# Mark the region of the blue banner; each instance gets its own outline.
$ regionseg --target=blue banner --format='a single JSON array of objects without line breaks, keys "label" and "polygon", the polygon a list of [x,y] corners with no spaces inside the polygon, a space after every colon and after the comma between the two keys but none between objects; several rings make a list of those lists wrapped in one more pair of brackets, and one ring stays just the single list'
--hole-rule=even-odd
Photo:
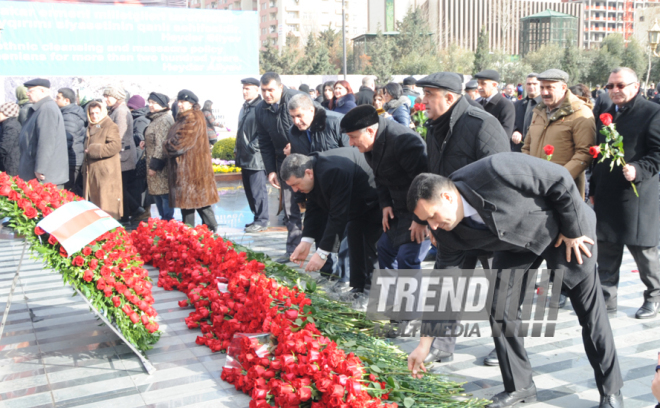
[{"label": "blue banner", "polygon": [[258,73],[258,12],[250,11],[203,10],[123,6],[0,1],[0,20],[5,24],[0,34],[0,74],[10,76],[139,75],[234,75]]}]

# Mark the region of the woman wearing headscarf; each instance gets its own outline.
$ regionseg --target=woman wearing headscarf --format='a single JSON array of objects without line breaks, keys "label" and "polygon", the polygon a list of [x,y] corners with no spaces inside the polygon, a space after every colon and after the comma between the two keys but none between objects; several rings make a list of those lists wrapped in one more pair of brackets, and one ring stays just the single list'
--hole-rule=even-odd
[{"label": "woman wearing headscarf", "polygon": [[21,85],[16,88],[16,94],[17,102],[19,109],[18,122],[22,125],[27,120],[27,116],[30,108],[33,104],[29,100],[27,93],[27,87]]},{"label": "woman wearing headscarf", "polygon": [[351,87],[349,83],[344,80],[340,80],[335,83],[333,88],[334,92],[334,98],[330,106],[331,110],[341,114],[345,114],[349,111],[357,106],[355,102],[355,98]]},{"label": "woman wearing headscarf", "polygon": [[403,89],[398,83],[390,82],[383,89],[383,99],[385,103],[384,108],[386,111],[385,117],[395,121],[407,127],[409,127],[411,121],[410,112],[410,99],[406,96],[403,95]]},{"label": "woman wearing headscarf", "polygon": [[16,103],[8,102],[0,105],[0,122],[1,126],[0,143],[0,171],[5,171],[9,176],[14,176],[18,174],[18,170],[20,155],[19,137],[21,129],[21,125],[18,120],[20,108]]},{"label": "woman wearing headscarf", "polygon": [[89,121],[85,143],[83,170],[83,197],[95,204],[116,219],[120,219],[123,214],[123,199],[122,176],[120,153],[122,149],[122,140],[119,133],[119,128],[110,118],[104,105],[96,101],[92,101],[87,106],[87,113]]},{"label": "woman wearing headscarf", "polygon": [[225,126],[223,122],[216,119],[212,112],[212,108],[213,104],[211,100],[207,100],[204,104],[202,111],[206,119],[207,133],[210,145],[213,146],[217,141],[217,134],[214,127],[224,128]]},{"label": "woman wearing headscarf", "polygon": [[212,205],[218,201],[218,194],[214,178],[211,156],[211,152],[209,148],[205,117],[198,102],[198,98],[192,91],[184,89],[178,93],[177,98],[179,112],[174,125],[170,129],[164,147],[165,153],[168,158],[169,204],[172,208],[180,208],[184,223],[194,227],[195,221],[195,210],[199,213],[203,223],[207,225],[211,231],[215,231],[217,224],[213,210]]},{"label": "woman wearing headscarf", "polygon": [[162,219],[168,221],[173,218],[174,209],[169,206],[169,192],[167,158],[163,149],[163,145],[167,137],[168,133],[174,122],[169,110],[169,97],[163,94],[152,92],[148,98],[148,106],[150,112],[146,115],[150,122],[144,133],[145,142],[146,162],[148,167],[147,174],[147,181],[149,194],[154,198],[159,213]]}]

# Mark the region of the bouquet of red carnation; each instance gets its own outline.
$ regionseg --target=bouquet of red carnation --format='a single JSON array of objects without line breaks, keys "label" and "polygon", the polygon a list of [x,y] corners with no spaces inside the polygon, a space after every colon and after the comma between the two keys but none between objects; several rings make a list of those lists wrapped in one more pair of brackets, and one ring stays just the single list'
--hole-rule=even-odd
[{"label": "bouquet of red carnation", "polygon": [[[599,162],[600,164],[606,159],[611,159],[610,168],[612,172],[614,165],[623,166],[627,165],[624,158],[623,138],[616,129],[612,116],[608,113],[602,113],[599,117],[604,126],[599,132],[606,137],[605,142],[597,146],[592,146],[590,149],[590,153],[593,158],[597,158],[600,153],[602,156]],[[639,197],[635,184],[631,180],[631,185],[637,197]]]},{"label": "bouquet of red carnation", "polygon": [[419,133],[426,141],[427,128],[423,125],[428,119],[426,112],[426,106],[422,103],[417,103],[419,104],[414,104],[413,109],[412,120],[415,125],[415,129],[417,133]]}]

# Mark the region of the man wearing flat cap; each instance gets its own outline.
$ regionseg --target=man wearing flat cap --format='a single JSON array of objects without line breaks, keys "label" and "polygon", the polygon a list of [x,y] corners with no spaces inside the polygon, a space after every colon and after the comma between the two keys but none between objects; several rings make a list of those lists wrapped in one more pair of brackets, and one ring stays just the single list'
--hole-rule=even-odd
[{"label": "man wearing flat cap", "polygon": [[476,101],[479,97],[478,86],[478,82],[475,80],[469,80],[465,85],[465,95],[474,101]]},{"label": "man wearing flat cap", "polygon": [[411,102],[411,107],[415,104],[418,98],[421,98],[421,96],[416,90],[416,84],[417,80],[411,76],[404,78],[403,83],[403,95],[409,98]]},{"label": "man wearing flat cap", "polygon": [[[510,150],[509,138],[496,118],[479,108],[470,105],[467,98],[462,96],[463,84],[458,74],[446,72],[438,72],[421,79],[416,84],[423,89],[427,115],[430,119],[427,123],[427,145],[429,164],[429,172],[442,176],[447,177],[455,171],[482,158]],[[478,258],[484,267],[488,267],[489,252],[438,251],[435,268],[440,269],[455,267],[470,269],[474,268]],[[432,349],[426,362],[437,361],[451,361],[455,344],[455,337],[440,337],[435,339]]]},{"label": "man wearing flat cap", "polygon": [[21,153],[19,163],[19,175],[23,180],[28,181],[35,178],[39,181],[45,183],[52,183],[62,188],[69,178],[69,164],[66,133],[62,113],[50,94],[50,82],[45,79],[37,78],[25,83],[29,100],[33,105],[29,108],[27,120],[23,124],[19,138],[20,149]]},{"label": "man wearing flat cap", "polygon": [[245,232],[253,233],[265,230],[269,227],[269,215],[267,177],[257,135],[255,113],[258,105],[262,100],[259,90],[259,80],[255,78],[246,78],[241,80],[244,103],[239,114],[238,127],[235,151],[236,165],[241,168],[243,183],[250,209],[254,216],[253,221],[245,225]]},{"label": "man wearing flat cap", "polygon": [[566,85],[569,79],[567,73],[558,69],[550,69],[538,75],[542,101],[534,109],[523,147],[521,152],[537,157],[547,159],[544,146],[549,145],[555,147],[550,161],[565,167],[574,179],[580,193],[584,198],[585,192],[585,171],[592,161],[592,157],[589,153],[589,148],[595,144],[596,127],[591,104],[586,98],[581,98],[572,94]]},{"label": "man wearing flat cap", "polygon": [[376,109],[372,106],[364,105],[355,108],[347,113],[341,121],[342,129],[348,134],[351,146],[356,147],[365,157],[374,174],[377,188],[380,207],[382,214],[382,234],[378,242],[378,261],[381,269],[420,269],[421,262],[430,249],[430,242],[427,238],[428,232],[426,225],[414,220],[413,215],[406,207],[406,197],[408,189],[415,176],[428,170],[428,162],[425,143],[419,135],[410,129],[396,122],[378,116]]},{"label": "man wearing flat cap", "polygon": [[480,72],[475,75],[478,85],[478,91],[481,97],[478,101],[484,108],[489,113],[495,117],[499,121],[510,140],[513,133],[515,118],[515,111],[512,102],[503,97],[498,88],[498,84],[500,80],[500,76],[497,71],[488,69]]}]

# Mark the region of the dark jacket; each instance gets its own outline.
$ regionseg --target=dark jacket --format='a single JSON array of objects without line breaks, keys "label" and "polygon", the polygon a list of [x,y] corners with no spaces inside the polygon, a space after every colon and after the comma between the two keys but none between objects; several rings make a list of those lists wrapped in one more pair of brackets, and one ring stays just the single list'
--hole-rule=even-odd
[{"label": "dark jacket", "polygon": [[412,90],[409,87],[405,86],[403,88],[403,95],[410,99],[410,106],[413,106],[416,102],[417,99],[421,97],[422,96],[418,93]]},{"label": "dark jacket", "polygon": [[133,120],[133,137],[136,148],[138,159],[142,156],[144,149],[139,147],[140,142],[145,140],[144,132],[150,123],[152,121],[146,116],[150,113],[148,105],[145,107],[133,110],[131,112]]},{"label": "dark jacket", "polygon": [[349,139],[347,135],[341,132],[340,122],[343,116],[335,112],[328,111],[315,104],[315,115],[309,129],[310,137],[308,138],[307,131],[301,131],[294,125],[291,129],[291,153],[298,153],[308,155],[313,152],[319,152],[342,147],[349,147]]},{"label": "dark jacket", "polygon": [[[658,245],[660,225],[660,212],[658,204],[658,172],[660,168],[660,106],[646,99],[639,93],[624,109],[617,114],[614,104],[608,112],[613,116],[617,131],[623,136],[624,156],[625,161],[636,168],[636,177],[634,182],[640,197],[635,196],[630,182],[625,180],[621,166],[615,166],[610,172],[610,160],[595,164],[590,181],[590,195],[594,197],[595,204],[594,209],[598,219],[597,230],[598,239],[608,242],[649,247]],[[603,143],[606,137],[599,133],[603,126],[599,118],[596,118],[598,143]]]},{"label": "dark jacket", "polygon": [[392,100],[384,105],[384,109],[391,115],[390,119],[396,122],[401,124],[406,127],[408,127],[411,121],[410,113],[410,109],[409,98],[406,96],[402,96],[397,100]]},{"label": "dark jacket", "polygon": [[78,105],[72,103],[64,107],[60,108],[63,118],[67,141],[69,166],[81,166],[84,158],[84,146],[87,129],[87,117],[85,111]]},{"label": "dark jacket", "polygon": [[532,117],[533,110],[536,105],[541,102],[542,98],[539,96],[535,98],[524,97],[526,98],[514,102],[515,118],[513,131],[519,131],[523,136],[521,143],[517,144],[511,143],[511,150],[519,152],[521,151]]},{"label": "dark jacket", "polygon": [[601,113],[609,111],[613,105],[612,101],[607,92],[604,92],[599,95],[594,104],[593,111],[594,116],[597,120]]},{"label": "dark jacket", "polygon": [[408,190],[414,178],[419,174],[428,171],[428,161],[425,142],[417,133],[395,122],[380,117],[379,125],[372,151],[363,154],[374,173],[378,194],[380,208],[392,207],[394,214],[394,219],[389,220],[390,227],[387,232],[395,247],[411,242],[409,229],[413,220],[413,214],[407,210],[406,201]]},{"label": "dark jacket", "polygon": [[45,175],[44,183],[52,183],[58,185],[66,183],[69,178],[69,163],[66,134],[62,113],[52,97],[46,96],[31,107],[27,121],[23,124],[20,135],[20,148],[21,152],[19,166],[19,176],[26,181],[36,178],[35,172]]},{"label": "dark jacket", "polygon": [[489,102],[484,105],[484,109],[498,120],[502,126],[506,134],[510,139],[514,130],[515,114],[515,110],[512,102],[505,98],[500,93],[496,93]]},{"label": "dark jacket", "polygon": [[467,96],[468,95],[462,95],[464,96],[466,101],[472,106],[476,107],[482,110],[484,110],[484,107],[478,102]]},{"label": "dark jacket", "polygon": [[310,155],[315,161],[313,166],[314,176],[314,187],[307,195],[307,207],[304,219],[303,237],[323,237],[317,243],[317,247],[323,250],[331,252],[337,252],[339,247],[340,239],[343,235],[348,222],[359,218],[372,211],[379,211],[376,187],[373,173],[363,154],[356,149],[347,147],[335,149],[324,152],[315,152]]},{"label": "dark jacket", "polygon": [[332,111],[342,114],[346,114],[352,109],[356,107],[355,96],[352,94],[348,94],[334,101]]},{"label": "dark jacket", "polygon": [[[484,159],[464,167],[450,176],[462,197],[476,210],[489,231],[480,231],[479,235],[491,238],[490,245],[484,245],[481,239],[471,240],[468,235],[470,228],[461,223],[450,232],[439,229],[432,231],[439,245],[438,249],[451,251],[481,249],[495,251],[530,251],[538,256],[555,243],[559,232],[570,239],[585,235],[595,240],[593,231],[595,219],[591,210],[582,200],[571,175],[567,170],[545,160],[515,153],[502,153]],[[574,287],[593,271],[586,268],[563,275],[563,282],[569,289]],[[560,248],[561,255],[565,257],[565,248]]]},{"label": "dark jacket", "polygon": [[499,123],[492,115],[487,114],[484,110],[471,106],[464,95],[455,104],[451,113],[449,131],[445,137],[436,134],[433,122],[429,121],[426,125],[428,129],[427,138],[429,165],[429,172],[447,177],[455,171],[484,157],[498,153],[510,151],[509,139]]},{"label": "dark jacket", "polygon": [[257,137],[256,120],[255,118],[257,107],[262,100],[260,95],[251,102],[245,102],[239,113],[238,128],[236,139],[236,151],[235,155],[236,161],[236,166],[249,170],[265,170],[265,168],[259,145],[259,138]]},{"label": "dark jacket", "polygon": [[20,105],[18,120],[21,125],[25,123],[27,121],[29,112],[30,112],[30,108],[34,105],[33,104],[29,102],[24,104]]},{"label": "dark jacket", "polygon": [[257,105],[255,117],[256,121],[256,129],[259,140],[259,144],[267,174],[274,173],[285,158],[283,150],[290,140],[290,130],[293,123],[288,108],[288,102],[295,94],[302,93],[285,87],[279,103],[273,104],[268,104],[263,100]]},{"label": "dark jacket", "polygon": [[374,96],[374,91],[370,88],[366,86],[360,86],[359,92],[355,93],[355,104],[359,106],[360,105],[372,105]]},{"label": "dark jacket", "polygon": [[15,176],[18,175],[18,171],[20,155],[19,138],[21,127],[17,117],[10,117],[1,123],[0,150],[0,162],[2,166],[2,171],[4,171],[11,176]]}]

